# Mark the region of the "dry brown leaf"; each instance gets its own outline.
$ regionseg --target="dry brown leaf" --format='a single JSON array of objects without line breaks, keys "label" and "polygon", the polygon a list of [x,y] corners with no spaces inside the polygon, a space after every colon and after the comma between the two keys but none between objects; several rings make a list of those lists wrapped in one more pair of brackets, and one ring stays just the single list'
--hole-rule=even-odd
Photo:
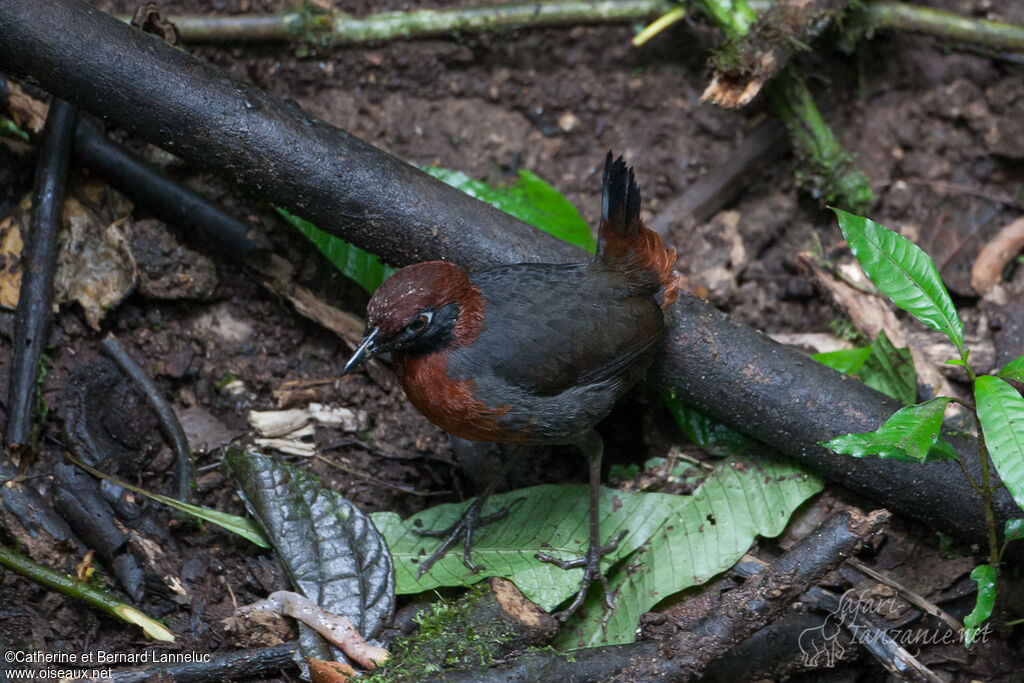
[{"label": "dry brown leaf", "polygon": [[120,302],[135,286],[137,279],[137,269],[126,233],[126,223],[130,218],[132,205],[126,198],[108,187],[91,183],[82,188],[81,192],[65,201],[63,216],[63,228],[55,278],[56,300],[62,302],[77,301],[82,307],[89,325],[97,330],[106,309]]},{"label": "dry brown leaf", "polygon": [[[73,185],[64,203],[55,277],[55,305],[77,301],[82,305],[89,325],[97,329],[106,309],[122,300],[135,286],[137,275],[135,264],[125,232],[126,224],[130,219],[132,204],[128,199],[100,182]],[[23,265],[24,240],[30,228],[31,214],[31,196],[27,195],[13,212],[0,223],[0,307],[17,308]]]}]

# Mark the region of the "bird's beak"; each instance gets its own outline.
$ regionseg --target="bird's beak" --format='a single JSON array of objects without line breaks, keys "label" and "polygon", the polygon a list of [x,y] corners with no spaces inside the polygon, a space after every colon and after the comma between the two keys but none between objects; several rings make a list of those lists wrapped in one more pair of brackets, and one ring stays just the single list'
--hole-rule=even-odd
[{"label": "bird's beak", "polygon": [[379,332],[379,328],[375,328],[364,335],[360,344],[346,364],[341,374],[345,375],[356,370],[367,360],[372,357],[376,350],[374,344],[375,339]]}]

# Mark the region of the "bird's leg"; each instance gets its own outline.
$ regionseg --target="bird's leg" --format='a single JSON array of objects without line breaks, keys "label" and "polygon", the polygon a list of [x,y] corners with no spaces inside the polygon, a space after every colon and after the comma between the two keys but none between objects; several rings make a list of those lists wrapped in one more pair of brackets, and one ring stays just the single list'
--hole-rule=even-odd
[{"label": "bird's leg", "polygon": [[615,550],[626,531],[622,531],[608,543],[602,546],[600,540],[600,527],[599,504],[601,462],[603,451],[603,442],[599,434],[594,430],[590,430],[580,441],[579,446],[588,459],[589,473],[589,545],[585,556],[574,560],[561,560],[540,552],[535,556],[543,562],[554,564],[563,569],[583,567],[584,573],[580,588],[571,604],[564,610],[554,615],[557,619],[564,621],[582,606],[591,583],[596,578],[602,582],[605,595],[605,603],[608,609],[614,609],[613,597],[606,578],[600,570],[600,558]]},{"label": "bird's leg", "polygon": [[471,560],[472,539],[474,530],[498,520],[506,516],[514,503],[486,516],[480,514],[485,503],[502,481],[511,468],[520,458],[523,448],[515,448],[504,460],[499,471],[482,492],[476,496],[472,503],[456,522],[445,530],[416,530],[417,535],[428,537],[445,537],[444,542],[432,555],[422,562],[418,570],[418,577],[421,577],[464,536],[463,564],[474,573],[481,571],[486,567],[473,564]]}]

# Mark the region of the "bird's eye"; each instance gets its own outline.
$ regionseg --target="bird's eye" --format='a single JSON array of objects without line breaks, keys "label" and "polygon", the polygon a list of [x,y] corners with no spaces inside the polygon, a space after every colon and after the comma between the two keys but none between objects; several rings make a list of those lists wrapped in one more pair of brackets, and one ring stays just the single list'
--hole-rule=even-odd
[{"label": "bird's eye", "polygon": [[421,332],[425,329],[432,319],[433,313],[428,311],[424,311],[417,315],[409,325],[409,329],[414,332]]}]

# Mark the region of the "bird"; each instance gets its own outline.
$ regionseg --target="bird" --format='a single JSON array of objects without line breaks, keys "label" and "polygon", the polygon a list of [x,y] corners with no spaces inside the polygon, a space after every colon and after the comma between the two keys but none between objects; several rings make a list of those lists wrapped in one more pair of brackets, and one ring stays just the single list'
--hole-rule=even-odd
[{"label": "bird", "polygon": [[[353,372],[373,355],[390,352],[391,362],[409,400],[420,413],[447,432],[462,439],[518,445],[576,445],[588,459],[590,487],[590,540],[585,557],[566,561],[538,553],[538,559],[566,568],[584,567],[582,584],[570,606],[557,615],[564,620],[582,604],[591,583],[598,578],[604,583],[606,605],[613,607],[606,579],[600,572],[600,558],[617,547],[621,534],[603,546],[600,540],[598,500],[603,442],[594,427],[645,374],[651,364],[665,330],[664,313],[679,296],[675,248],[664,246],[659,235],[645,226],[640,214],[641,196],[631,167],[608,151],[602,178],[602,201],[596,253],[590,260],[570,264],[522,263],[485,268],[471,273],[448,261],[420,262],[400,269],[379,287],[368,302],[365,334],[341,374]],[[480,517],[481,506],[516,458],[509,456],[497,476],[452,528],[429,535],[447,535],[445,543],[420,568],[420,576],[463,535],[465,565],[477,572],[470,556],[473,530],[507,511]]]}]

